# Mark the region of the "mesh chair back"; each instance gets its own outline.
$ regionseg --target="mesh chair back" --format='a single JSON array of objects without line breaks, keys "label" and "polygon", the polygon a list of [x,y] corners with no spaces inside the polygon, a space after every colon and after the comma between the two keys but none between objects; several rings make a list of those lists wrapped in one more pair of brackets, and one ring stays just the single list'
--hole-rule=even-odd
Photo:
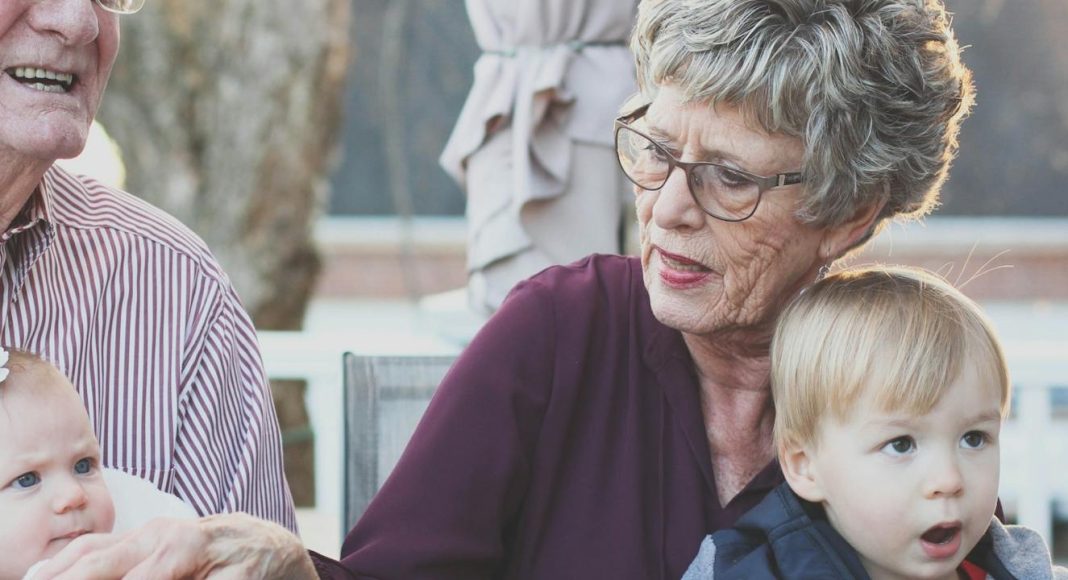
[{"label": "mesh chair back", "polygon": [[358,356],[346,352],[343,357],[344,371],[344,456],[345,460],[342,509],[342,534],[346,533],[353,527],[397,462],[438,385],[455,359],[452,355],[418,356]]}]

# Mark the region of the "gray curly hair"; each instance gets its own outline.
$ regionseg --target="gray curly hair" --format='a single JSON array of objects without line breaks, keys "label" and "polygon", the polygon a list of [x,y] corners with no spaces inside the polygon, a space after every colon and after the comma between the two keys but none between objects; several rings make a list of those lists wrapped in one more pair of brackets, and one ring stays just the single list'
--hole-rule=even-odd
[{"label": "gray curly hair", "polygon": [[806,222],[824,226],[841,224],[870,204],[886,202],[876,223],[893,216],[922,216],[934,208],[956,149],[960,122],[968,114],[974,99],[970,71],[960,62],[960,52],[945,9],[939,0],[642,0],[632,41],[642,96],[651,101],[661,84],[675,85],[689,101],[731,103],[766,131],[799,137],[805,145],[803,170],[807,197],[801,201],[797,216]]}]

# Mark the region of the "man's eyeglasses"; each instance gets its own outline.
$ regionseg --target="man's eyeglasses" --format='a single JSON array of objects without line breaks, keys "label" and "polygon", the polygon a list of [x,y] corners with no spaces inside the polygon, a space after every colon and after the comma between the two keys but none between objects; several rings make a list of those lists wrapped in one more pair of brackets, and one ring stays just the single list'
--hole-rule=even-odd
[{"label": "man's eyeglasses", "polygon": [[145,0],[95,0],[101,7],[110,12],[126,15],[136,13],[144,6]]},{"label": "man's eyeglasses", "polygon": [[769,189],[803,182],[802,173],[787,173],[770,176],[758,176],[742,170],[711,162],[683,162],[675,157],[653,139],[630,125],[643,116],[649,108],[647,104],[615,120],[615,142],[618,161],[625,175],[633,183],[644,190],[658,190],[662,188],[676,167],[683,168],[690,193],[696,204],[706,213],[723,221],[738,222],[749,218],[755,213],[764,191]]}]

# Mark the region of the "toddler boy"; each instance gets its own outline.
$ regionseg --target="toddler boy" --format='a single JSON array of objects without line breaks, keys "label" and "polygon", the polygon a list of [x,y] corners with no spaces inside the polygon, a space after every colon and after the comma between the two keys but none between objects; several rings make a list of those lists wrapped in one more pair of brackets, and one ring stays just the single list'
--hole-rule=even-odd
[{"label": "toddler boy", "polygon": [[943,280],[923,271],[901,268],[869,268],[842,272],[820,281],[795,300],[780,318],[772,345],[772,389],[776,412],[774,432],[780,465],[787,481],[729,529],[709,536],[684,578],[885,579],[1019,579],[1068,578],[1068,569],[1051,567],[1048,550],[1038,533],[1016,526],[1005,527],[994,518],[999,478],[999,435],[1009,405],[1010,383],[1000,343],[979,307]]}]

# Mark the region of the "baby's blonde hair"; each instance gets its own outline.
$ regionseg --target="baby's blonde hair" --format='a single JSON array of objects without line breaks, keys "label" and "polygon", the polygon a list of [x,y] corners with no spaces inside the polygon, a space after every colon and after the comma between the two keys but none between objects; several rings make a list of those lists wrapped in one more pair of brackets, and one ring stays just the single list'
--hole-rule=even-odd
[{"label": "baby's blonde hair", "polygon": [[[49,360],[45,356],[31,352],[17,349],[5,349],[8,353],[8,360],[4,366],[9,371],[6,377],[0,383],[0,405],[4,404],[4,399],[11,396],[15,393],[25,393],[35,397],[53,396],[57,393],[76,392],[69,379]],[[26,375],[37,369],[42,369],[46,372],[52,374],[57,380],[53,382],[45,381],[26,381]]]},{"label": "baby's blonde hair", "polygon": [[872,394],[878,408],[888,411],[902,411],[919,415],[930,411],[960,374],[965,363],[980,364],[979,375],[1000,387],[1002,417],[1009,410],[1010,382],[1002,350],[991,324],[978,305],[940,277],[922,270],[903,267],[869,267],[842,271],[816,283],[795,300],[780,317],[772,344],[772,388],[776,412],[774,432],[777,448],[782,451],[786,445],[817,445],[819,421],[828,415],[842,422],[863,392]]}]

